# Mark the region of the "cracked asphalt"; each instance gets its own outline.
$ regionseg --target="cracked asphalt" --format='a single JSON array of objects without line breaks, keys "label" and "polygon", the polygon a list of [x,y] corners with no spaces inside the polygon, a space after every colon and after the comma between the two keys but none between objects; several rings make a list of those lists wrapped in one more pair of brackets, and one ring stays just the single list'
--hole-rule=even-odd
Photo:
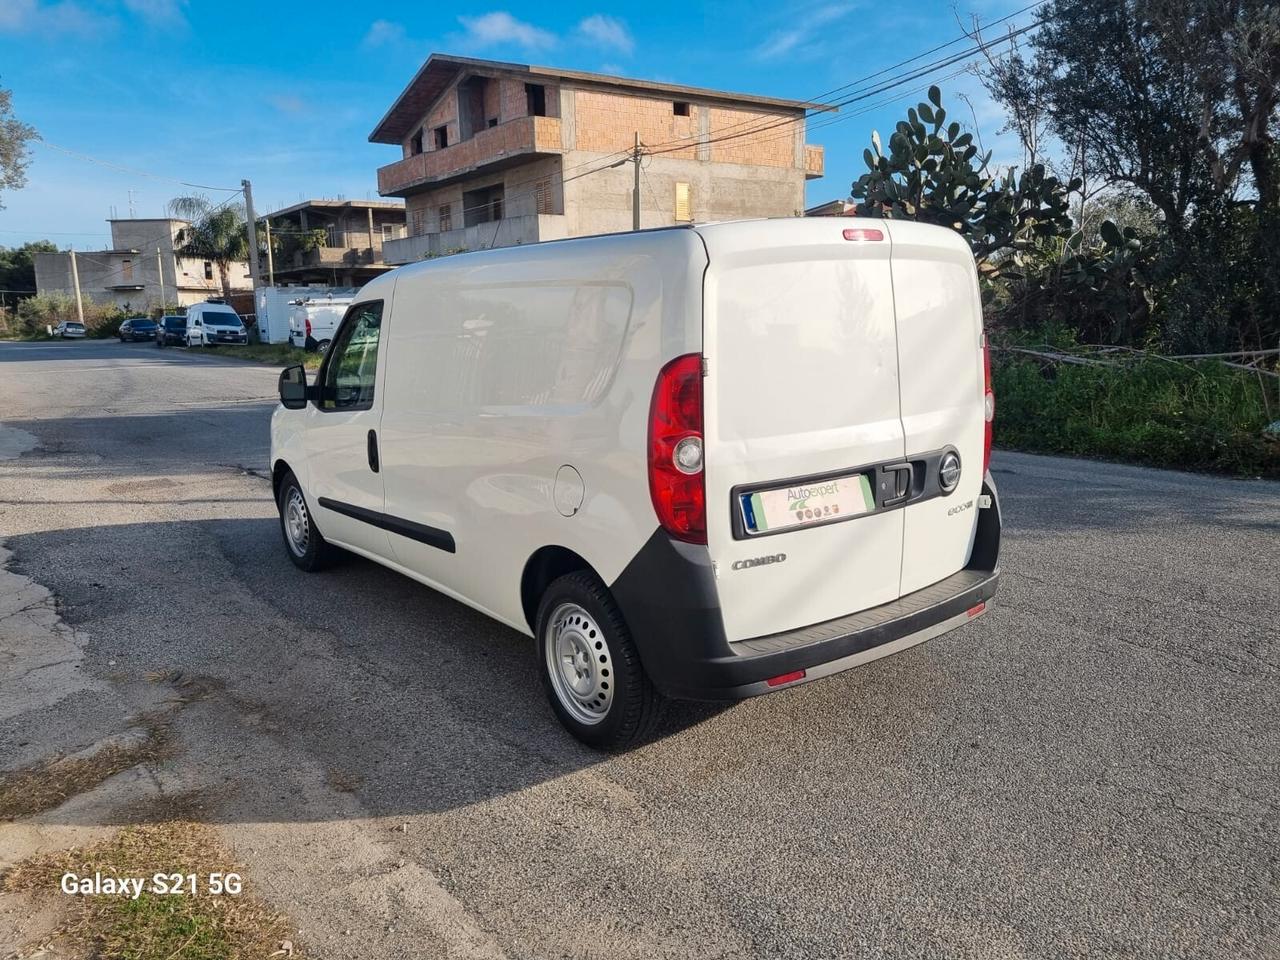
[{"label": "cracked asphalt", "polygon": [[[1004,582],[989,614],[965,629],[839,677],[722,710],[682,707],[656,741],[621,757],[594,755],[562,733],[541,696],[530,641],[403,577],[356,558],[315,577],[295,571],[282,550],[265,471],[276,370],[144,345],[0,343],[0,553],[0,769],[12,769],[137,732],[140,717],[163,715],[174,744],[163,760],[121,774],[54,810],[0,828],[0,869],[22,855],[128,823],[143,802],[197,808],[245,862],[258,892],[292,917],[315,957],[699,958],[722,957],[1280,957],[1280,575],[1280,485],[997,452],[994,465],[1005,515]],[[0,935],[21,944],[23,917],[0,909]]]}]

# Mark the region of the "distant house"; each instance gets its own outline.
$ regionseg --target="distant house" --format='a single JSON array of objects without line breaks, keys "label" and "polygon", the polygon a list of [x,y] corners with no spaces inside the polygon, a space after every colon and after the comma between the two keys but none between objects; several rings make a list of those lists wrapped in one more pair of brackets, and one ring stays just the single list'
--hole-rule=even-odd
[{"label": "distant house", "polygon": [[852,200],[837,199],[806,209],[805,217],[832,216],[856,216],[856,205]]},{"label": "distant house", "polygon": [[378,170],[379,194],[405,198],[409,236],[385,244],[387,263],[406,263],[427,255],[631,229],[635,168],[629,161],[638,136],[644,155],[641,173],[641,227],[655,227],[691,221],[801,215],[806,180],[823,176],[823,151],[805,142],[805,117],[810,109],[831,109],[825,105],[544,67],[432,54],[370,134],[370,141],[399,146],[402,158]]},{"label": "distant house", "polygon": [[389,269],[383,254],[384,244],[405,236],[406,217],[404,203],[385,201],[311,199],[265,215],[272,229],[272,265],[275,285],[328,285],[340,287],[360,286]]},{"label": "distant house", "polygon": [[[76,252],[76,263],[82,295],[95,301],[141,312],[166,304],[188,305],[223,293],[217,265],[211,261],[179,257],[175,251],[179,232],[190,224],[185,220],[169,218],[147,219],[109,219],[112,239],[111,249]],[[37,294],[60,293],[74,295],[75,288],[69,252],[34,254]],[[241,262],[230,265],[229,278],[233,292],[252,290],[247,263]]]}]

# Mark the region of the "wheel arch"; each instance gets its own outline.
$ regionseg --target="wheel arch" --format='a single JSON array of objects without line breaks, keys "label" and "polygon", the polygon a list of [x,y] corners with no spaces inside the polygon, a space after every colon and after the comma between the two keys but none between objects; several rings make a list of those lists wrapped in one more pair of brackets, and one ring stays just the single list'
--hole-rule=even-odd
[{"label": "wheel arch", "polygon": [[586,571],[598,577],[598,573],[586,559],[569,548],[558,545],[547,545],[536,550],[527,560],[522,573],[520,585],[520,595],[522,610],[531,632],[536,635],[536,621],[539,604],[548,586],[561,576],[580,571]]},{"label": "wheel arch", "polygon": [[271,476],[273,495],[273,501],[279,504],[279,497],[280,487],[283,482],[285,476],[290,473],[294,472],[288,462],[282,458],[278,458],[273,465]]}]

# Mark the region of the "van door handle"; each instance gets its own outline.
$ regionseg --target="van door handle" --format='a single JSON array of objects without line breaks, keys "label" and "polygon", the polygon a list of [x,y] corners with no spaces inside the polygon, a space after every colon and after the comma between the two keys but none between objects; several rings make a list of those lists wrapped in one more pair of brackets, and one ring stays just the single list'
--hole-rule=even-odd
[{"label": "van door handle", "polygon": [[379,456],[377,435],[375,430],[369,429],[367,436],[367,452],[369,467],[375,473],[379,472],[380,465]]},{"label": "van door handle", "polygon": [[[888,507],[898,505],[905,502],[911,493],[914,470],[910,462],[905,462],[885,465],[881,467],[881,477],[882,497],[880,501],[880,507]],[[891,479],[893,487],[886,490],[885,479]]]}]

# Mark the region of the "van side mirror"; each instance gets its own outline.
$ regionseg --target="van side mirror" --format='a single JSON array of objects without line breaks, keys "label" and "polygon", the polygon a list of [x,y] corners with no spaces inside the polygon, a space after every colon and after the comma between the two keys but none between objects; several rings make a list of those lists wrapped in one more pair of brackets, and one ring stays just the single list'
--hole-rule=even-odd
[{"label": "van side mirror", "polygon": [[288,409],[302,409],[306,407],[308,396],[305,368],[300,364],[295,364],[282,369],[278,383],[278,388],[281,404]]}]

